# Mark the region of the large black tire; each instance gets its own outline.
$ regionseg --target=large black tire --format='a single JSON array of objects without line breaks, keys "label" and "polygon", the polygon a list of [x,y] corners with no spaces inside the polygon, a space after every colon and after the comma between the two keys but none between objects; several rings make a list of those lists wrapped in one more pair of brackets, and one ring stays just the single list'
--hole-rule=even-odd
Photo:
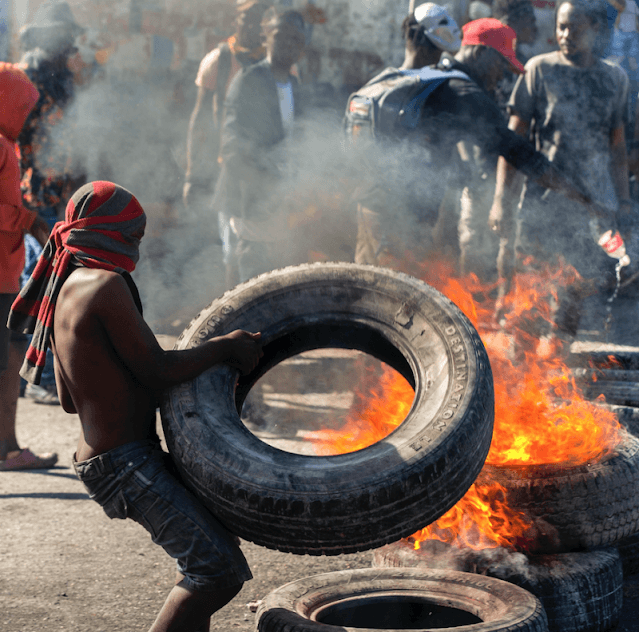
[{"label": "large black tire", "polygon": [[[440,543],[417,550],[408,542],[402,541],[375,550],[373,554],[373,566],[379,568],[401,567],[427,569],[437,568],[437,564],[459,564],[455,567],[464,571],[471,571],[510,582],[530,592],[540,599],[547,614],[549,632],[603,632],[613,629],[618,622],[623,604],[623,582],[622,563],[618,551],[613,547],[595,551],[532,556],[527,559],[522,553],[514,553],[499,549],[476,551],[470,549],[458,550]],[[435,555],[431,548],[438,550]]]},{"label": "large black tire", "polygon": [[479,483],[497,482],[505,487],[509,507],[546,522],[556,529],[559,541],[555,551],[560,552],[576,551],[601,546],[613,545],[639,530],[639,439],[625,432],[622,441],[616,448],[614,455],[600,462],[575,466],[564,465],[506,466],[486,465],[478,479]]},{"label": "large black tire", "polygon": [[[461,311],[439,292],[415,278],[386,269],[352,264],[311,264],[274,271],[236,287],[202,311],[180,337],[175,347],[182,350],[238,328],[263,332],[264,358],[252,375],[238,379],[238,372],[222,364],[166,393],[161,407],[168,447],[187,485],[236,535],[267,547],[300,554],[327,555],[365,551],[405,537],[440,517],[462,497],[480,472],[490,446],[494,409],[492,376],[486,351],[475,329]],[[322,457],[290,454],[263,443],[242,424],[238,413],[251,386],[270,368],[294,354],[322,347],[357,349],[369,353],[398,370],[415,388],[414,404],[404,422],[384,440],[354,453]]]},{"label": "large black tire", "polygon": [[444,628],[453,632],[543,632],[548,629],[545,612],[538,599],[523,589],[497,579],[453,571],[438,571],[418,569],[357,569],[323,574],[294,581],[270,593],[262,602],[256,614],[256,631],[261,632],[362,632],[383,629],[387,632],[398,630],[430,630]]}]

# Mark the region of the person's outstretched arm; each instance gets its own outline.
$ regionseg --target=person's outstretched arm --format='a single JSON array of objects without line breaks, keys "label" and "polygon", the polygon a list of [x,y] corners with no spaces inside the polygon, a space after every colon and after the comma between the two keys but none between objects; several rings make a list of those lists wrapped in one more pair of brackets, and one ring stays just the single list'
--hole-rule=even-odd
[{"label": "person's outstretched arm", "polygon": [[164,350],[134,304],[130,291],[123,278],[118,273],[104,273],[97,288],[88,290],[96,292],[93,301],[93,312],[100,322],[116,354],[140,384],[156,390],[161,390],[191,379],[216,364],[225,363],[245,374],[254,369],[262,356],[261,334],[238,330],[225,335],[213,338],[194,348],[183,350]]}]

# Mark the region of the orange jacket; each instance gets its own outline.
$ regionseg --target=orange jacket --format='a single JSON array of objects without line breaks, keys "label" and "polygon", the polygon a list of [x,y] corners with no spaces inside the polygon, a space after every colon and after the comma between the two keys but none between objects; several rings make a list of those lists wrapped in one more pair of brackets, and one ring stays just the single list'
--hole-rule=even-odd
[{"label": "orange jacket", "polygon": [[38,101],[39,93],[23,71],[13,64],[0,61],[0,293],[17,293],[20,288],[20,275],[24,266],[24,232],[30,229],[37,214],[24,208],[20,186],[21,175],[16,152],[16,140],[30,112]]}]

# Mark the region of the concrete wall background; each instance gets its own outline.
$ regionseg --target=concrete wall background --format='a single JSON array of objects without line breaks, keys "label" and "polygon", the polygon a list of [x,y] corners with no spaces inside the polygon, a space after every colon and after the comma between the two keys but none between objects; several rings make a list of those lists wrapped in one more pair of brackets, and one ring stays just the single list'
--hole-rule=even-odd
[{"label": "concrete wall background", "polygon": [[[174,70],[192,68],[220,41],[232,34],[236,3],[232,0],[189,0],[185,3],[174,0],[68,0],[77,21],[88,29],[84,41],[87,57],[91,50],[98,52],[99,62],[108,61],[116,67],[144,71],[150,67],[164,66]],[[318,0],[312,3],[305,0],[286,0],[281,2],[323,22],[309,26],[308,50],[300,65],[303,82],[329,82],[335,86],[361,84],[383,66],[401,61],[403,48],[398,27],[408,11],[409,0]],[[42,0],[13,0],[16,4],[13,11],[14,35],[13,58],[18,58],[20,53],[16,41],[19,28],[30,21]]]},{"label": "concrete wall background", "polygon": [[[72,0],[68,0],[78,23],[88,28],[81,44],[84,59],[89,62],[94,54],[100,64],[108,64],[115,69],[144,73],[151,69],[168,69],[194,76],[200,61],[205,54],[234,31],[235,0]],[[280,4],[300,10],[312,22],[308,28],[308,46],[304,57],[299,64],[303,82],[331,83],[334,88],[347,91],[360,86],[383,67],[400,63],[404,52],[399,27],[409,9],[410,0],[280,0]],[[43,0],[0,0],[0,31],[3,26],[3,16],[12,15],[12,19],[7,20],[7,31],[13,33],[13,50],[8,56],[16,60],[20,54],[16,36],[20,27],[29,22]],[[552,15],[555,0],[534,0],[541,36],[529,52],[536,54],[552,47]],[[464,20],[468,0],[449,0],[440,3],[448,8],[461,25]],[[0,58],[2,58],[2,36],[0,32]]]}]

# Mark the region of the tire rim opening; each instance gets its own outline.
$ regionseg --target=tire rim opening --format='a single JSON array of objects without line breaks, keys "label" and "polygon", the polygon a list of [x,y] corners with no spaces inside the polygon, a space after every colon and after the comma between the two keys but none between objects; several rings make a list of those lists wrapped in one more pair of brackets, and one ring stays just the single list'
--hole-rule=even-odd
[{"label": "tire rim opening", "polygon": [[385,363],[363,352],[350,349],[323,348],[301,353],[285,360],[264,374],[254,385],[243,404],[241,418],[246,427],[262,441],[277,448],[296,454],[323,456],[357,451],[382,440],[404,421],[413,403],[414,390],[407,380],[397,371]]},{"label": "tire rim opening", "polygon": [[407,630],[418,629],[442,629],[482,623],[482,619],[470,612],[456,608],[442,605],[422,597],[410,595],[377,595],[369,597],[344,600],[330,605],[316,612],[312,618],[322,624],[354,628]]}]

